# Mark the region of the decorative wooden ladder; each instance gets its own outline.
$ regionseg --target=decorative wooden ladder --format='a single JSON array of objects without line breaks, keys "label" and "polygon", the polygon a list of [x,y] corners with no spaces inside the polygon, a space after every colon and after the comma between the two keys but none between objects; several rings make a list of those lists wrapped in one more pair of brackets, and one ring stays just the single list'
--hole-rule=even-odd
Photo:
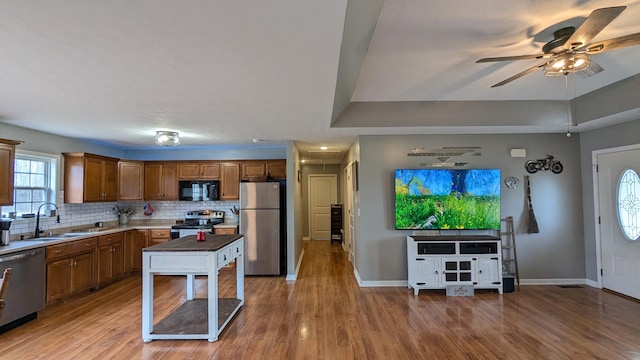
[{"label": "decorative wooden ladder", "polygon": [[516,247],[514,224],[512,215],[500,220],[502,221],[502,227],[500,232],[502,243],[502,250],[503,274],[514,276],[518,286],[520,285]]}]

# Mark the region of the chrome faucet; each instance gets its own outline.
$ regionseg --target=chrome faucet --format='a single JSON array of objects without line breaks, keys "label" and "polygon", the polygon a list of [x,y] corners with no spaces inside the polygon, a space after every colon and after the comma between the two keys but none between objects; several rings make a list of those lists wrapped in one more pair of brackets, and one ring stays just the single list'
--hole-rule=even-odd
[{"label": "chrome faucet", "polygon": [[[39,238],[40,236],[41,230],[39,225],[40,219],[40,211],[42,207],[48,204],[53,205],[57,211],[59,209],[56,204],[55,204],[51,202],[45,202],[39,206],[36,217],[36,224],[34,238]],[[60,223],[60,216],[58,213],[56,220],[57,223]]]}]

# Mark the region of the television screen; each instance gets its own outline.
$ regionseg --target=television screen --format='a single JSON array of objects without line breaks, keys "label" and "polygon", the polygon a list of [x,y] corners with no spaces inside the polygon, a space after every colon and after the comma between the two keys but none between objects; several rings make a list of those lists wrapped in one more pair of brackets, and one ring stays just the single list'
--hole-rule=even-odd
[{"label": "television screen", "polygon": [[395,174],[395,229],[474,230],[500,229],[500,169],[396,169]]}]

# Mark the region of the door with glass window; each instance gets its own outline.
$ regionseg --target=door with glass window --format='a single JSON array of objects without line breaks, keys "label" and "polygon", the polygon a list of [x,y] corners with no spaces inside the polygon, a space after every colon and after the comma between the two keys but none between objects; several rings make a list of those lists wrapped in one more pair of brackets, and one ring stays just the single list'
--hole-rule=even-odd
[{"label": "door with glass window", "polygon": [[601,254],[602,267],[602,281],[603,287],[632,297],[640,299],[640,161],[640,149],[635,149],[601,154],[597,155],[598,200],[599,204]]}]

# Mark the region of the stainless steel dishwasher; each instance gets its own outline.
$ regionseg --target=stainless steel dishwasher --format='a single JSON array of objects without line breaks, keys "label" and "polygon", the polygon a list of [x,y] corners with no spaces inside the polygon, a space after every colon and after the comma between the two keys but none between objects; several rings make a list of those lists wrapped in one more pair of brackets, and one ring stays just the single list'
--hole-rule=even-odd
[{"label": "stainless steel dishwasher", "polygon": [[45,274],[46,270],[45,265],[45,253],[43,248],[35,249],[0,255],[0,274],[7,268],[12,268],[13,270],[5,295],[5,303],[6,305],[0,318],[0,333],[37,317],[37,311],[41,310],[44,306],[45,298]]}]

